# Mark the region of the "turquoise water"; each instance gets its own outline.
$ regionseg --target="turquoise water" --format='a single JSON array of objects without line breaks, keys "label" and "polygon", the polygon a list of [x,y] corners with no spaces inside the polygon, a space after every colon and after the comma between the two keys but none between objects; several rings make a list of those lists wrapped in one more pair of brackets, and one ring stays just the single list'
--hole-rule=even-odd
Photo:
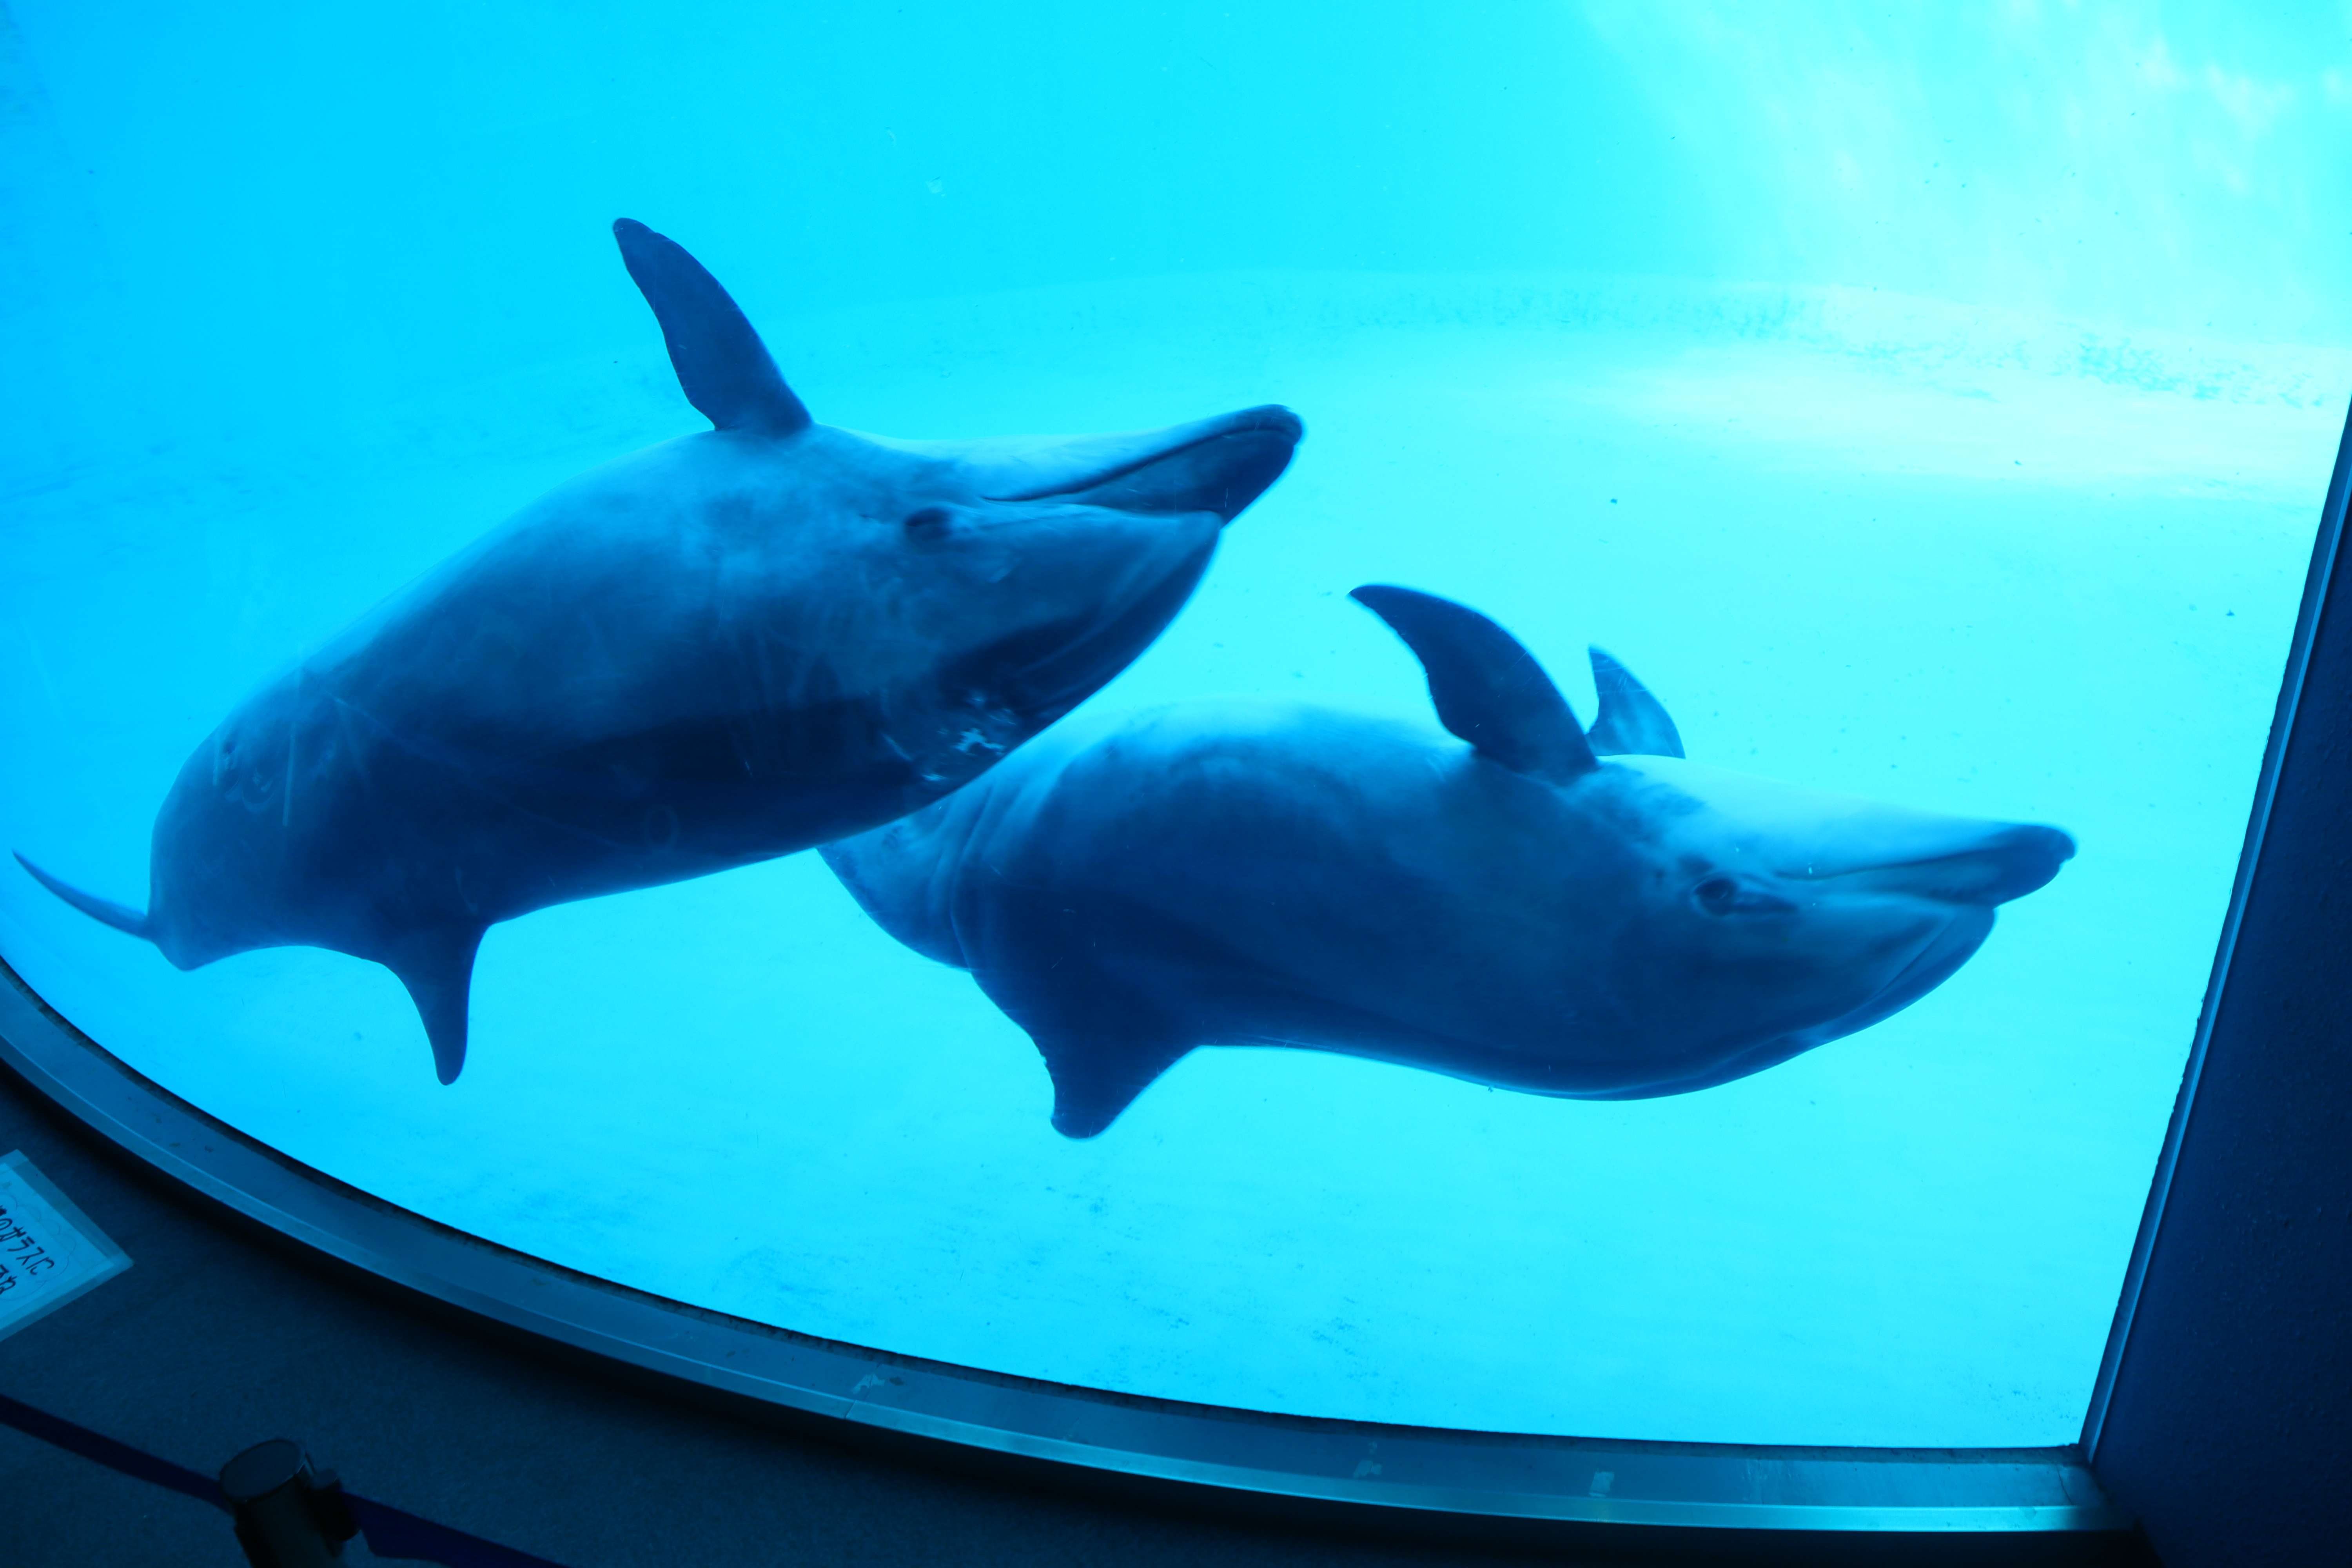
[{"label": "turquoise water", "polygon": [[353,21],[17,5],[7,61],[8,500],[0,600],[0,820],[10,846],[101,896],[142,904],[151,825],[184,760],[247,694],[551,485],[639,447],[698,429],[605,230],[625,213],[685,241],[733,291],[820,422],[912,438],[1144,428],[1277,402],[1308,426],[1289,474],[1233,524],[1190,606],[1085,713],[1234,696],[1346,706],[1435,731],[1421,671],[1348,589],[1399,582],[1475,605],[1524,641],[1590,721],[1584,645],[1612,649],[1664,701],[1694,761],[1923,810],[2063,826],[2081,851],[1943,985],[1888,1021],[1722,1088],[1640,1101],[1553,1100],[1329,1052],[1222,1047],[1185,1058],[1098,1138],[1062,1138],[1037,1050],[965,975],[894,943],[811,854],[543,910],[491,928],[474,979],[472,1057],[445,1089],[406,994],[383,968],[312,947],[258,950],[184,973],[9,871],[0,880],[0,953],[71,1019],[172,1090],[334,1176],[499,1242],[693,1304],[909,1354],[1170,1397],[1367,1419],[1636,1438],[1958,1446],[2064,1443],[2077,1431],[2211,960],[2352,368],[2347,29],[2336,11],[1991,7],[1963,26],[1849,8],[1485,7],[1475,17],[1335,6],[734,11],[409,10]]}]

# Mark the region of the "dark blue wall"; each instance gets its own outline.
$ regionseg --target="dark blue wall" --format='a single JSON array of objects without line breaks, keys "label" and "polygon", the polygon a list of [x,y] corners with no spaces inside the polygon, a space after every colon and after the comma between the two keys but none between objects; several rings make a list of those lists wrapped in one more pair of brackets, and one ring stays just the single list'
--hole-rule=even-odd
[{"label": "dark blue wall", "polygon": [[[2216,1005],[2210,1037],[2095,1464],[2101,1479],[2142,1521],[2168,1568],[2227,1564],[2313,1565],[2352,1562],[2352,574],[2338,570],[2316,605],[2317,626],[2301,702],[2287,739],[2269,830],[2252,881],[2234,959]],[[2341,525],[2352,458],[2351,430],[2329,496],[2330,520]]]}]

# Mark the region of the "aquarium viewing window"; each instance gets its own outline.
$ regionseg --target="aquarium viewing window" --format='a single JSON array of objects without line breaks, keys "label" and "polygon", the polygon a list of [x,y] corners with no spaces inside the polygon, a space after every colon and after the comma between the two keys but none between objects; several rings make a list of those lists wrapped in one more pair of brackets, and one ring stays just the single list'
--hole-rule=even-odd
[{"label": "aquarium viewing window", "polygon": [[5,14],[8,506],[0,521],[0,952],[8,1060],[63,1103],[209,1194],[400,1283],[691,1381],[927,1436],[1167,1477],[1420,1506],[1628,1521],[2021,1528],[2111,1525],[2077,1455],[2264,796],[2273,714],[2293,710],[2352,362],[2346,226],[2352,65],[2335,8],[1574,5],[501,8],[338,12],[16,2]]}]

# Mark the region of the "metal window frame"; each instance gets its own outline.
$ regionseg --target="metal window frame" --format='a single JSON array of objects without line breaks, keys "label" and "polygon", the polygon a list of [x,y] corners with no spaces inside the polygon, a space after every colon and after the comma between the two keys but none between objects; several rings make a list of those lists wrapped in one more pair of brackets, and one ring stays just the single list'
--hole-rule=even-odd
[{"label": "metal window frame", "polygon": [[476,1237],[387,1203],[273,1151],[145,1079],[47,1007],[12,971],[0,964],[0,1064],[102,1138],[213,1204],[348,1268],[501,1327],[695,1390],[980,1455],[1197,1491],[1211,1489],[1336,1510],[1568,1529],[1655,1527],[1834,1539],[2119,1531],[2130,1523],[2098,1488],[2078,1449],[1909,1450],[1635,1442],[1460,1431],[1297,1417],[1106,1393],[904,1357],[744,1321],[613,1284]]}]

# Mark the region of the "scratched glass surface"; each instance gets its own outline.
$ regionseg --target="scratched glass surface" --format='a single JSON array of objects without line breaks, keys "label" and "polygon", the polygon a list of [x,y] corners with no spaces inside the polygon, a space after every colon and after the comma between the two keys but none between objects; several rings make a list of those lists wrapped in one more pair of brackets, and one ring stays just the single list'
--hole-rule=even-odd
[{"label": "scratched glass surface", "polygon": [[2352,372],[2352,57],[2338,7],[1704,5],[410,6],[396,13],[17,2],[1,36],[7,507],[0,521],[0,954],[69,1018],[169,1089],[310,1165],[463,1230],[667,1297],[833,1339],[1070,1384],[1321,1416],[1629,1438],[1914,1446],[2055,1445],[2075,1437],[2213,956]]}]

